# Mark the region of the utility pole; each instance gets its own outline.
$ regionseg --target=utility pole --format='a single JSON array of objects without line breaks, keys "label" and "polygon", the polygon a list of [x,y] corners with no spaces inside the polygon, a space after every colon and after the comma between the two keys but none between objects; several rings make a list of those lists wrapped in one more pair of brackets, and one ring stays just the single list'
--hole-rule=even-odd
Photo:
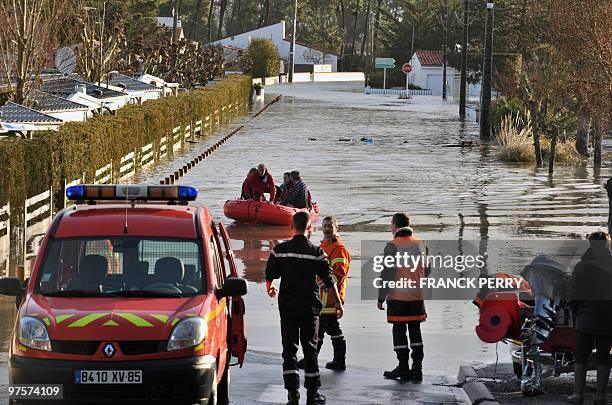
[{"label": "utility pole", "polygon": [[483,79],[481,99],[480,120],[480,137],[483,139],[489,139],[491,134],[490,121],[490,108],[492,93],[492,64],[493,44],[494,6],[493,1],[487,1],[487,10],[485,30],[485,45],[483,63]]},{"label": "utility pole", "polygon": [[290,52],[290,61],[288,81],[289,83],[293,82],[294,71],[295,67],[295,58],[296,36],[297,14],[298,0],[295,0],[294,8],[293,31]]},{"label": "utility pole", "polygon": [[98,86],[100,86],[103,72],[103,54],[104,34],[105,24],[106,4],[106,0],[103,0],[103,7],[101,19],[100,24],[100,36],[99,57],[99,61]]},{"label": "utility pole", "polygon": [[176,38],[178,22],[177,3],[178,0],[173,0],[171,4],[172,13],[173,19],[173,28],[172,33],[171,42],[174,43],[176,42]]},{"label": "utility pole", "polygon": [[460,98],[459,110],[459,114],[461,119],[465,119],[466,112],[467,84],[467,72],[468,38],[468,29],[469,7],[469,0],[464,0],[463,36],[462,52],[461,73]]},{"label": "utility pole", "polygon": [[448,0],[444,0],[444,26],[443,49],[443,62],[442,95],[442,99],[447,100],[447,51],[448,29]]}]

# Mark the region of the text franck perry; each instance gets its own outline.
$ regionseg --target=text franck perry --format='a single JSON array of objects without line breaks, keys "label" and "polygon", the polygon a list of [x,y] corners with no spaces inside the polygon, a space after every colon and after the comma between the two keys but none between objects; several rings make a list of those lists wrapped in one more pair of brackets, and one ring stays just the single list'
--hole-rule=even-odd
[{"label": "text franck perry", "polygon": [[469,277],[447,278],[435,278],[425,277],[418,280],[403,278],[396,280],[389,281],[378,277],[373,280],[373,286],[377,289],[414,289],[418,288],[425,289],[480,289],[486,287],[490,289],[518,289],[523,281],[523,278],[481,278]]}]

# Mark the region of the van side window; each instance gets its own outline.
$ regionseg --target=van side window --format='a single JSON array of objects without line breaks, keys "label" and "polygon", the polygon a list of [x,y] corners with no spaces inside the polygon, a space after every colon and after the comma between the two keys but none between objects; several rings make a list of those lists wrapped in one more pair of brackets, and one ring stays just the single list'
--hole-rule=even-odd
[{"label": "van side window", "polygon": [[212,256],[214,275],[215,273],[215,284],[217,288],[222,288],[222,283],[223,277],[221,268],[219,251],[213,236],[211,236],[210,241],[210,251]]}]

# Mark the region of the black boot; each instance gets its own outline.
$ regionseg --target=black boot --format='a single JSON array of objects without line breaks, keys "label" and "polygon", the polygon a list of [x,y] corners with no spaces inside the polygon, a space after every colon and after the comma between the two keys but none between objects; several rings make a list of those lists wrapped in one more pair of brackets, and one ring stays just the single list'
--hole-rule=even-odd
[{"label": "black boot", "polygon": [[336,370],[338,371],[342,371],[346,370],[346,366],[345,361],[344,359],[334,359],[334,360],[327,363],[326,364],[326,369]]},{"label": "black boot", "polygon": [[300,394],[298,390],[289,390],[288,393],[288,400],[287,405],[299,405]]},{"label": "black boot", "polygon": [[393,379],[395,379],[408,380],[410,376],[410,369],[408,365],[399,364],[395,369],[394,369],[390,371],[385,371],[383,374],[384,378]]},{"label": "black boot", "polygon": [[597,365],[597,389],[596,394],[594,398],[594,405],[607,405],[606,393],[607,395],[607,387],[610,374],[610,366],[604,365]]},{"label": "black boot", "polygon": [[413,363],[413,367],[410,371],[409,376],[410,381],[418,383],[422,382],[423,378],[422,369],[422,365]]},{"label": "black boot", "polygon": [[318,390],[308,390],[307,393],[307,405],[323,405],[327,402],[325,396],[319,393]]},{"label": "black boot", "polygon": [[305,359],[304,358],[300,359],[297,363],[297,368],[300,369],[304,369]]}]

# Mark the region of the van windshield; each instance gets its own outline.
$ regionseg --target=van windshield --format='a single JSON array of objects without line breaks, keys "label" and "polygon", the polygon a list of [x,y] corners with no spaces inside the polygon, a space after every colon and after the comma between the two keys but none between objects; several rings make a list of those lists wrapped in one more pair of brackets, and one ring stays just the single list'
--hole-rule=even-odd
[{"label": "van windshield", "polygon": [[114,237],[110,238],[68,238],[51,240],[48,246],[43,265],[37,280],[36,292],[46,296],[87,297],[184,297],[193,296],[203,291],[205,283],[201,248],[195,240],[160,238]]}]

